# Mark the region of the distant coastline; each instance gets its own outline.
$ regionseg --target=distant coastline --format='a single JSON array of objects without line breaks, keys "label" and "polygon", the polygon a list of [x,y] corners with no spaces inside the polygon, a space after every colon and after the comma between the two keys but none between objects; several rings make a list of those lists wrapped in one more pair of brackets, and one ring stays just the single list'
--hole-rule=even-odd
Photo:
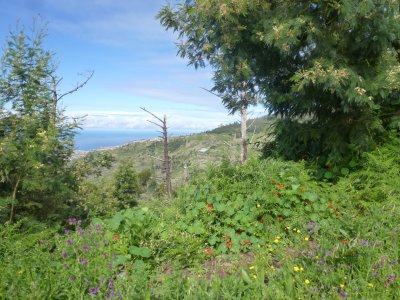
[{"label": "distant coastline", "polygon": [[[106,151],[115,149],[135,143],[152,142],[161,140],[160,133],[153,130],[152,131],[121,129],[122,130],[114,129],[98,129],[100,128],[92,129],[85,129],[76,136],[75,141],[76,144],[72,159],[84,156],[90,152],[97,151]],[[178,137],[191,135],[199,133],[204,131],[175,130],[171,132],[170,138],[172,139]]]}]

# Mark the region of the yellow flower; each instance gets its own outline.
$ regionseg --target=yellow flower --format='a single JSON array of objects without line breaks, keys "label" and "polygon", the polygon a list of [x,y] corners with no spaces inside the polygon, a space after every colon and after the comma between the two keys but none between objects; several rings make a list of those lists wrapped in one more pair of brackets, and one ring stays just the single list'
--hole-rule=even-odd
[{"label": "yellow flower", "polygon": [[300,267],[300,271],[304,271],[304,268],[302,267]]},{"label": "yellow flower", "polygon": [[297,272],[301,269],[300,268],[296,266],[293,268],[295,272]]},{"label": "yellow flower", "polygon": [[251,270],[255,269],[255,266],[250,266],[249,269]]},{"label": "yellow flower", "polygon": [[279,236],[277,236],[276,239],[278,239],[278,240],[282,238]]},{"label": "yellow flower", "polygon": [[344,289],[345,285],[344,284],[340,284],[340,288],[343,289]]},{"label": "yellow flower", "polygon": [[290,230],[292,228],[289,226],[287,226],[286,229]]},{"label": "yellow flower", "polygon": [[347,280],[348,278],[349,277],[345,276],[344,279]]},{"label": "yellow flower", "polygon": [[296,232],[299,233],[301,232],[298,228]]},{"label": "yellow flower", "polygon": [[374,285],[372,283],[368,283],[368,287],[373,287]]},{"label": "yellow flower", "polygon": [[310,284],[310,282],[307,278],[304,282],[306,284]]},{"label": "yellow flower", "polygon": [[255,275],[253,275],[253,278],[256,279],[258,277]]},{"label": "yellow flower", "polygon": [[309,241],[309,237],[305,237],[304,239],[305,241]]},{"label": "yellow flower", "polygon": [[260,204],[257,204],[257,208],[260,208]]},{"label": "yellow flower", "polygon": [[274,243],[279,243],[279,241],[280,240],[276,239],[275,238]]},{"label": "yellow flower", "polygon": [[[319,259],[319,256],[317,254],[316,259]],[[346,278],[345,277],[345,279],[346,279]]]}]

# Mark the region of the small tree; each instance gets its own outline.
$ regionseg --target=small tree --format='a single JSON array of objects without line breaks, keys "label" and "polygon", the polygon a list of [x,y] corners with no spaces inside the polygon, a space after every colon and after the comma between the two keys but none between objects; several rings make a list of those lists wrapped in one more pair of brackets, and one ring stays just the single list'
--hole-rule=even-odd
[{"label": "small tree", "polygon": [[140,192],[140,188],[139,184],[138,177],[134,169],[131,165],[121,164],[118,168],[114,176],[114,191],[113,193],[114,197],[118,199],[122,207],[132,207],[137,205],[137,200]]}]

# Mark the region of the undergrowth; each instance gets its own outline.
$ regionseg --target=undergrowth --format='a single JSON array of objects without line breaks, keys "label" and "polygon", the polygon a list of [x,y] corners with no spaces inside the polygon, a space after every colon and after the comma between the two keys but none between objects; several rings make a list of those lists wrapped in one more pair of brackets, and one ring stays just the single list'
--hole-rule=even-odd
[{"label": "undergrowth", "polygon": [[110,298],[133,299],[335,299],[339,298],[364,299],[400,299],[399,239],[400,229],[399,203],[400,193],[400,138],[394,138],[391,142],[373,152],[365,154],[360,169],[343,177],[334,184],[314,180],[302,162],[288,162],[253,159],[244,166],[226,164],[208,169],[207,173],[195,179],[172,199],[155,199],[137,208],[120,211],[111,218],[86,220],[87,225],[83,226],[80,221],[72,218],[66,221],[64,231],[31,224],[29,220],[0,226],[0,299],[99,299]]}]

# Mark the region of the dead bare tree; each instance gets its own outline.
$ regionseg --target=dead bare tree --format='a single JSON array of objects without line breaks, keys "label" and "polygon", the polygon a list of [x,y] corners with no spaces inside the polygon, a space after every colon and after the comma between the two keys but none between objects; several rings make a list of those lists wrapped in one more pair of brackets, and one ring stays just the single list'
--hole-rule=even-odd
[{"label": "dead bare tree", "polygon": [[153,113],[149,111],[145,108],[141,106],[141,109],[155,118],[158,122],[155,122],[148,120],[147,121],[161,128],[163,130],[158,132],[162,133],[162,136],[163,145],[164,151],[164,155],[162,160],[163,162],[163,169],[165,176],[165,183],[166,193],[170,196],[172,192],[171,175],[171,160],[169,156],[168,141],[168,136],[167,119],[165,113],[163,119],[160,118]]}]

